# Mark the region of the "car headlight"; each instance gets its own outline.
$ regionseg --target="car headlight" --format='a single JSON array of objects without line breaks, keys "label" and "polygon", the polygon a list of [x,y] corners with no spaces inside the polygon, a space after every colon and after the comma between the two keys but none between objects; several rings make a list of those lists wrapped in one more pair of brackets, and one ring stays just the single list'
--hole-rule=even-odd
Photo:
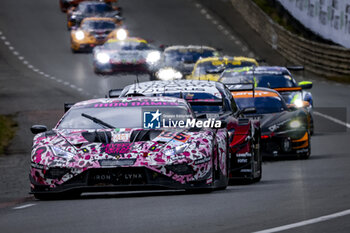
[{"label": "car headlight", "polygon": [[189,145],[188,143],[184,143],[184,144],[178,146],[174,148],[165,150],[164,153],[167,156],[172,156],[178,154],[179,154],[185,151]]},{"label": "car headlight", "polygon": [[161,56],[160,52],[156,51],[152,51],[154,52],[151,52],[147,55],[146,62],[150,64],[152,64],[156,63],[160,60]]},{"label": "car headlight", "polygon": [[299,99],[298,99],[294,101],[294,105],[298,108],[300,108],[304,106],[303,100]]},{"label": "car headlight", "polygon": [[51,148],[55,156],[64,158],[69,159],[73,158],[75,154],[72,153],[64,150],[60,148],[53,146]]},{"label": "car headlight", "polygon": [[96,59],[99,63],[104,64],[108,63],[110,59],[110,57],[107,53],[101,52],[96,54]]},{"label": "car headlight", "polygon": [[80,31],[75,32],[75,36],[77,40],[83,40],[85,37],[85,35],[83,31],[79,30]]},{"label": "car headlight", "polygon": [[118,29],[116,32],[116,38],[119,40],[125,40],[127,38],[128,34],[126,30],[124,29]]},{"label": "car headlight", "polygon": [[289,124],[291,128],[297,128],[301,127],[301,124],[299,120],[292,120]]},{"label": "car headlight", "polygon": [[180,79],[184,76],[182,76],[181,72],[178,71],[173,69],[174,68],[162,68],[164,69],[160,69],[156,74],[157,78],[161,80],[167,81],[168,80]]}]

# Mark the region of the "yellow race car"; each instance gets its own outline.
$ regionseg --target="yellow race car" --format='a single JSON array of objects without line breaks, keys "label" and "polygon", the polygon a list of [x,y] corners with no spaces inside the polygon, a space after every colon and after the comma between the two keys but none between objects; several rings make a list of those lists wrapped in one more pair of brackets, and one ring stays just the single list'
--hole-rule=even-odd
[{"label": "yellow race car", "polygon": [[258,62],[254,58],[242,57],[230,57],[224,56],[226,57],[210,57],[198,60],[195,65],[191,75],[186,77],[186,79],[205,80],[218,81],[222,72],[226,69],[241,67],[252,66],[259,66]]},{"label": "yellow race car", "polygon": [[106,18],[92,17],[90,18],[85,18],[82,22],[80,27],[74,28],[71,32],[71,48],[72,52],[91,52],[95,46],[104,44],[107,40],[116,38],[122,36],[122,37],[127,36],[126,30],[119,28],[119,26],[113,18]]}]

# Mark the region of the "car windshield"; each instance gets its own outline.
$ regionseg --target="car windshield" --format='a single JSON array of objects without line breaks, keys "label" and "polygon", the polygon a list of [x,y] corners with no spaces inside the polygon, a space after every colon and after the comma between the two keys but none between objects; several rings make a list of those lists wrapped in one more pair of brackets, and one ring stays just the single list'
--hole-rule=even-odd
[{"label": "car windshield", "polygon": [[297,85],[294,80],[290,75],[286,74],[241,74],[237,72],[224,72],[220,81],[224,83],[255,83],[256,88],[257,87],[276,88],[293,87],[297,86]]},{"label": "car windshield", "polygon": [[229,69],[243,67],[254,66],[255,64],[251,62],[243,61],[230,60],[226,62],[226,63],[222,61],[210,61],[199,63],[196,68],[194,72],[195,77],[196,76],[200,76],[205,75],[209,73],[220,73],[225,69]]},{"label": "car windshield", "polygon": [[[153,114],[157,112],[161,113],[161,117],[155,120],[154,124],[158,119],[161,125],[165,122],[167,124],[169,118],[173,121],[181,120],[192,119],[192,115],[190,110],[186,105],[170,106],[134,106],[130,103],[123,103],[113,104],[113,107],[103,105],[96,107],[97,106],[78,108],[72,108],[64,117],[57,127],[59,129],[100,129],[105,127],[101,124],[93,121],[88,117],[92,117],[101,121],[105,124],[112,126],[115,128],[143,128],[144,123],[152,120]],[[170,103],[164,102],[155,102],[156,104],[161,103]],[[127,106],[120,105],[122,104]]]},{"label": "car windshield", "polygon": [[99,14],[101,13],[113,11],[113,8],[107,4],[93,4],[89,5],[85,5],[82,10],[83,13],[86,14]]},{"label": "car windshield", "polygon": [[[193,111],[197,114],[204,113],[220,113],[224,111],[224,106],[221,98],[219,98],[209,93],[199,93],[193,92],[195,93],[165,93],[161,95],[166,96],[167,96],[180,98],[181,96],[187,100],[191,106]],[[206,105],[205,102],[209,102]]]},{"label": "car windshield", "polygon": [[172,50],[164,52],[165,60],[167,62],[182,62],[192,64],[196,62],[199,58],[203,58],[210,57],[214,56],[214,51],[212,50],[202,50],[184,49],[181,49],[177,50]]},{"label": "car windshield", "polygon": [[148,44],[143,42],[125,41],[117,41],[119,42],[114,42],[106,43],[104,46],[105,48],[113,50],[150,50],[151,48]]},{"label": "car windshield", "polygon": [[107,30],[108,29],[112,29],[112,30],[116,28],[116,24],[110,21],[87,21],[83,23],[82,26],[83,29],[103,29]]},{"label": "car windshield", "polygon": [[236,102],[240,109],[256,107],[256,114],[264,114],[275,113],[280,112],[285,110],[285,108],[283,102],[282,102],[280,97],[257,97],[253,98],[235,98]]}]

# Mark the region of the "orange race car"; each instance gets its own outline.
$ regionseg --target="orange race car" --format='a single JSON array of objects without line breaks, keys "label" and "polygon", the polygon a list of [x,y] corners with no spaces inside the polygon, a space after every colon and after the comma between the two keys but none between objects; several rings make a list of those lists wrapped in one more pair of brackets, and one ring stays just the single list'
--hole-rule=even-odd
[{"label": "orange race car", "polygon": [[90,18],[85,18],[82,22],[80,27],[73,28],[71,32],[71,48],[72,52],[90,52],[96,45],[100,45],[104,43],[109,39],[117,38],[121,36],[126,38],[127,34],[126,30],[122,29],[116,24],[116,20],[112,18],[106,18],[92,17]]},{"label": "orange race car", "polygon": [[[62,12],[67,12],[67,10],[71,7],[76,7],[79,3],[83,1],[88,1],[86,0],[59,0],[59,5]],[[115,3],[118,1],[116,0],[101,0],[99,1],[103,1],[110,4]]]}]

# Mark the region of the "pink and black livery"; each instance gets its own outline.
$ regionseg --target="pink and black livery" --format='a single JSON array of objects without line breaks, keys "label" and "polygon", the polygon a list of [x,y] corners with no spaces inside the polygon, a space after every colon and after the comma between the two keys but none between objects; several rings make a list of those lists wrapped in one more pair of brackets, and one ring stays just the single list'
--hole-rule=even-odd
[{"label": "pink and black livery", "polygon": [[228,131],[226,127],[196,128],[173,128],[162,125],[158,128],[144,128],[144,121],[143,116],[147,113],[161,113],[161,119],[168,123],[168,116],[179,114],[171,120],[194,120],[194,115],[186,100],[168,97],[128,97],[110,99],[95,99],[77,103],[70,108],[52,130],[47,131],[45,126],[35,125],[31,129],[35,134],[31,156],[31,167],[30,171],[31,191],[37,198],[41,199],[61,197],[65,194],[77,194],[88,191],[112,191],[154,189],[184,189],[188,190],[199,189],[212,190],[218,188],[226,188],[228,181]]}]

